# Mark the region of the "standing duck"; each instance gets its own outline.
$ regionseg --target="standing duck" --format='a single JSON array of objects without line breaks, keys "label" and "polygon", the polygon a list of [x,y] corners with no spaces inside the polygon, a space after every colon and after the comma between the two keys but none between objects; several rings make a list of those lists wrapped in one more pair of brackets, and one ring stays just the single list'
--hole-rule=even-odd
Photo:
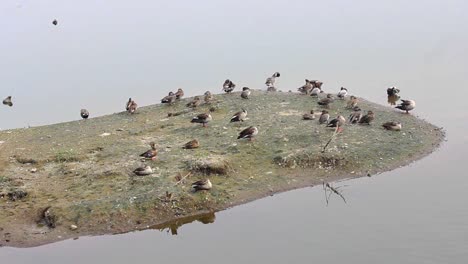
[{"label": "standing duck", "polygon": [[400,90],[394,87],[391,87],[387,89],[387,95],[390,96],[397,95],[400,91]]},{"label": "standing duck", "polygon": [[322,110],[322,112],[319,119],[319,124],[329,123],[328,122],[328,121],[330,117],[329,112],[326,110]]},{"label": "standing duck", "polygon": [[415,108],[416,104],[414,100],[405,100],[401,99],[402,103],[401,103],[397,106],[395,108],[405,111],[406,111],[407,114],[412,110]]},{"label": "standing duck", "polygon": [[138,176],[144,176],[149,175],[153,173],[153,169],[148,165],[144,166],[138,168],[133,171],[133,173],[137,175]]},{"label": "standing duck", "polygon": [[331,94],[327,94],[327,97],[322,99],[318,101],[318,104],[325,107],[329,107],[329,104],[333,102],[334,100],[333,95]]},{"label": "standing duck", "polygon": [[81,109],[80,114],[83,119],[88,119],[89,115],[89,111],[85,109]]},{"label": "standing duck", "polygon": [[193,100],[186,104],[187,107],[194,108],[198,107],[201,103],[201,101],[200,97],[196,96],[195,96]]},{"label": "standing duck", "polygon": [[151,142],[150,145],[151,149],[141,154],[140,153],[140,157],[142,157],[146,159],[150,159],[152,160],[156,159],[158,152],[157,150],[154,142]]},{"label": "standing duck", "polygon": [[12,96],[9,96],[7,97],[3,100],[3,104],[11,107],[13,106],[12,100]]},{"label": "standing duck", "polygon": [[179,100],[184,96],[184,92],[183,89],[179,88],[175,94],[177,100]]},{"label": "standing duck", "polygon": [[202,113],[192,118],[191,123],[201,123],[203,127],[206,127],[206,124],[212,120],[212,116],[208,113]]},{"label": "standing duck", "polygon": [[206,91],[204,94],[204,100],[205,104],[210,104],[214,99],[214,98],[210,91]]},{"label": "standing duck", "polygon": [[162,99],[161,98],[161,103],[166,104],[173,105],[171,104],[175,103],[177,97],[176,94],[175,94],[171,91],[172,92],[168,92],[170,93]]},{"label": "standing duck", "polygon": [[247,139],[247,138],[251,141],[252,141],[254,137],[258,134],[258,130],[257,127],[251,126],[241,131],[237,139]]},{"label": "standing duck", "polygon": [[402,124],[400,122],[390,121],[391,122],[387,122],[381,125],[387,130],[394,131],[400,131],[402,128]]},{"label": "standing duck", "polygon": [[276,83],[276,78],[280,77],[280,73],[279,72],[275,72],[272,76],[267,78],[265,83],[267,87],[267,90],[271,91],[275,91],[277,89],[274,87],[275,81]]},{"label": "standing duck", "polygon": [[354,124],[358,123],[360,120],[362,116],[361,109],[357,109],[352,113],[350,114],[349,119],[349,123]]},{"label": "standing duck", "polygon": [[346,119],[342,115],[338,115],[336,118],[331,120],[327,125],[327,127],[340,127],[344,126],[345,122],[346,124]]},{"label": "standing duck", "polygon": [[315,118],[314,110],[311,110],[310,113],[307,113],[303,114],[303,120],[314,120]]},{"label": "standing duck", "polygon": [[360,124],[366,124],[370,125],[370,123],[374,120],[375,116],[373,112],[374,111],[369,110],[367,114],[361,117],[359,121],[357,122]]},{"label": "standing duck", "polygon": [[223,91],[227,93],[230,93],[235,89],[236,85],[230,80],[228,79],[227,78],[223,84]]},{"label": "standing duck", "polygon": [[249,97],[251,93],[250,88],[246,87],[243,87],[243,90],[241,94],[241,98],[245,99],[249,99]]},{"label": "standing duck", "polygon": [[344,99],[348,93],[348,92],[347,88],[341,87],[340,91],[338,93],[337,97],[341,99]]},{"label": "standing duck", "polygon": [[350,95],[350,99],[347,101],[347,105],[346,108],[351,109],[357,106],[358,102],[358,98],[352,95],[351,97]]},{"label": "standing duck", "polygon": [[127,101],[126,109],[128,113],[133,114],[137,109],[137,105],[135,101],[130,98],[129,99],[128,103]]},{"label": "standing duck", "polygon": [[208,190],[212,189],[212,184],[209,179],[203,179],[205,180],[200,180],[193,183],[192,183],[191,187],[193,188],[195,192],[203,190],[209,191]]},{"label": "standing duck", "polygon": [[183,149],[192,149],[199,148],[200,144],[198,140],[196,139],[194,139],[190,141],[185,144],[184,143]]},{"label": "standing duck", "polygon": [[310,93],[313,87],[313,86],[312,82],[307,79],[305,79],[305,84],[299,88],[298,89],[299,92],[303,94],[307,94],[306,95]]},{"label": "standing duck", "polygon": [[242,122],[246,119],[247,115],[247,111],[245,109],[241,109],[243,110],[236,113],[231,117],[230,121],[231,123],[234,122],[240,122],[238,121]]}]

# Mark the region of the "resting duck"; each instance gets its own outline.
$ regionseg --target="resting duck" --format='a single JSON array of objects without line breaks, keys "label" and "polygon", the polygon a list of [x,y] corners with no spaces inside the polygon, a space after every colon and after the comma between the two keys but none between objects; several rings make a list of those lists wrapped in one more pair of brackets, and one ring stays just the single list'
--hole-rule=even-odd
[{"label": "resting duck", "polygon": [[241,131],[237,139],[250,139],[248,140],[252,141],[254,137],[258,134],[258,130],[257,127],[251,126]]},{"label": "resting duck", "polygon": [[127,101],[126,109],[128,113],[133,114],[137,109],[137,105],[135,101],[130,98],[129,99],[128,103]]},{"label": "resting duck", "polygon": [[313,87],[313,86],[312,82],[307,79],[305,79],[305,84],[299,88],[297,89],[300,93],[305,94],[306,94],[306,95],[310,93]]},{"label": "resting duck", "polygon": [[195,96],[193,100],[186,104],[187,107],[194,108],[198,107],[201,103],[201,101],[200,97],[196,96]]},{"label": "resting duck", "polygon": [[369,110],[367,114],[361,117],[359,121],[357,122],[360,124],[366,124],[370,125],[370,123],[374,120],[375,116],[373,112],[374,111]]},{"label": "resting duck", "polygon": [[140,153],[140,157],[142,157],[146,159],[150,159],[152,160],[156,159],[158,152],[157,150],[154,142],[151,142],[150,145],[151,149],[141,154]]},{"label": "resting duck", "polygon": [[246,87],[243,87],[243,91],[241,93],[241,98],[245,99],[249,99],[249,97],[251,93],[250,88]]},{"label": "resting duck", "polygon": [[212,116],[208,113],[202,113],[192,118],[191,123],[201,123],[203,127],[206,127],[206,124],[212,120]]},{"label": "resting duck", "polygon": [[13,106],[12,100],[12,96],[9,96],[7,97],[3,100],[3,104],[11,107]]},{"label": "resting duck", "polygon": [[400,105],[396,106],[395,108],[406,111],[407,114],[412,110],[415,108],[416,104],[414,100],[403,100],[402,98]]},{"label": "resting duck", "polygon": [[274,87],[275,81],[276,83],[276,78],[280,77],[280,73],[279,72],[275,72],[272,76],[267,78],[265,83],[267,87],[267,91],[269,88],[273,88],[271,89],[270,90],[270,91],[277,90]]},{"label": "resting duck", "polygon": [[347,88],[341,87],[340,91],[338,93],[337,97],[341,99],[344,99],[348,93],[348,92]]},{"label": "resting duck", "polygon": [[387,89],[387,95],[390,96],[397,95],[400,91],[400,90],[394,87],[391,87]]},{"label": "resting duck", "polygon": [[394,131],[400,131],[402,128],[402,124],[400,122],[390,121],[392,122],[387,122],[381,125],[387,130]]},{"label": "resting duck", "polygon": [[191,187],[193,188],[195,192],[203,190],[209,191],[208,190],[212,189],[212,184],[209,179],[203,179],[205,180],[200,180],[193,183],[192,183]]},{"label": "resting duck", "polygon": [[223,91],[227,93],[231,93],[235,88],[236,85],[230,80],[228,79],[227,78],[223,84]]},{"label": "resting duck", "polygon": [[338,115],[336,118],[331,120],[327,125],[327,127],[341,127],[345,124],[346,120],[342,115]]},{"label": "resting duck", "polygon": [[329,112],[326,110],[322,110],[322,112],[319,119],[319,124],[329,123],[328,122],[328,121],[330,117]]},{"label": "resting duck", "polygon": [[236,113],[231,117],[230,121],[231,123],[234,122],[240,122],[238,121],[242,122],[246,119],[247,115],[247,111],[245,109],[241,109],[243,110]]},{"label": "resting duck", "polygon": [[329,104],[333,102],[334,100],[333,95],[331,94],[327,94],[327,97],[322,99],[318,101],[318,104],[322,106],[329,107]]},{"label": "resting duck", "polygon": [[348,100],[346,108],[351,109],[357,106],[358,102],[358,98],[352,95],[352,97],[351,95],[349,100]]},{"label": "resting duck", "polygon": [[214,98],[210,91],[206,91],[204,94],[204,101],[206,104],[210,104],[214,99]]},{"label": "resting duck", "polygon": [[317,87],[316,87],[312,88],[312,89],[310,93],[310,96],[319,97],[317,96],[321,93],[321,89]]},{"label": "resting duck", "polygon": [[81,109],[80,114],[83,119],[87,119],[89,117],[89,113],[88,110],[84,109]]},{"label": "resting duck", "polygon": [[190,141],[185,144],[184,143],[183,149],[192,149],[199,148],[200,144],[198,140],[196,139],[194,139]]},{"label": "resting duck", "polygon": [[349,119],[349,123],[354,124],[358,123],[360,120],[362,116],[361,109],[357,109],[352,113],[350,114]]},{"label": "resting duck", "polygon": [[183,89],[179,88],[175,94],[177,100],[179,100],[184,96],[184,92]]},{"label": "resting duck", "polygon": [[303,120],[314,120],[315,118],[314,110],[311,110],[310,113],[307,113],[303,114]]},{"label": "resting duck", "polygon": [[169,92],[169,94],[162,99],[161,98],[161,103],[165,104],[169,104],[170,105],[174,103],[175,103],[175,102],[177,98],[176,94],[172,93],[174,92]]},{"label": "resting duck", "polygon": [[144,176],[149,175],[153,173],[153,169],[148,165],[144,166],[138,168],[133,171],[133,173],[139,176]]}]

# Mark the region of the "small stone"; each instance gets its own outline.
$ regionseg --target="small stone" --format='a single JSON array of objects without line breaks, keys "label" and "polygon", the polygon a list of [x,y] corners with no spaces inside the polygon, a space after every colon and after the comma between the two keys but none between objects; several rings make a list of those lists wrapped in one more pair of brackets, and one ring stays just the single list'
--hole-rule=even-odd
[{"label": "small stone", "polygon": [[77,226],[72,224],[71,226],[70,224],[70,230],[75,230],[79,228]]},{"label": "small stone", "polygon": [[100,137],[104,137],[112,135],[109,133],[104,133],[100,135]]},{"label": "small stone", "polygon": [[37,172],[37,168],[33,168],[29,171],[32,173],[36,173]]}]

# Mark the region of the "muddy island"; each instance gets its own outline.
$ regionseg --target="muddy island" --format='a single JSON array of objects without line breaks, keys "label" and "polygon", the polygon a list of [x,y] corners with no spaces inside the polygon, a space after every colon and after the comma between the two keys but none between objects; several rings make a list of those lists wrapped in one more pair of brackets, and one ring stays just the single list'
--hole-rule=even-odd
[{"label": "muddy island", "polygon": [[[29,247],[81,236],[119,233],[149,228],[188,217],[208,214],[279,192],[341,179],[369,176],[406,165],[431,153],[445,137],[441,129],[415,116],[359,98],[358,106],[365,112],[372,110],[376,116],[370,125],[346,124],[341,132],[336,134],[336,130],[319,124],[318,117],[321,110],[327,108],[332,119],[340,114],[347,117],[354,111],[346,109],[347,101],[338,99],[325,108],[316,104],[319,99],[299,94],[253,90],[248,99],[242,99],[239,93],[216,95],[211,103],[190,108],[186,106],[193,98],[182,99],[171,105],[154,105],[138,108],[134,114],[123,112],[95,118],[32,128],[0,131],[0,246]],[[259,131],[254,141],[237,139],[240,131],[250,126],[256,126]],[[208,191],[193,192],[191,183],[208,178],[214,187]],[[154,142],[158,152],[157,159],[142,161],[139,155],[149,149],[150,142]],[[210,113],[213,119],[205,126],[189,122],[199,113]],[[386,131],[381,125],[389,120],[403,123],[401,131]],[[230,123],[230,117],[242,109],[248,112],[245,122]],[[151,166],[153,173],[146,176],[136,176],[133,171],[143,164]],[[315,120],[303,120],[303,115],[313,109],[317,114]],[[198,139],[199,147],[192,149],[184,148],[185,143]]]}]

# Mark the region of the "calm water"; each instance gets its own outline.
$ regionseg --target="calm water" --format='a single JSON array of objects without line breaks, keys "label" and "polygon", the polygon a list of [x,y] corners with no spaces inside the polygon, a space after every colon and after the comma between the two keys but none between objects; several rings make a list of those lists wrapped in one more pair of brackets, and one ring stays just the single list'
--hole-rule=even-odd
[{"label": "calm water", "polygon": [[[183,87],[188,95],[200,94],[206,90],[219,91],[223,79],[230,78],[240,86],[261,87],[266,77],[276,71],[282,72],[278,85],[282,90],[296,89],[307,78],[323,80],[325,90],[337,91],[340,86],[347,86],[351,92],[382,104],[386,103],[385,88],[394,84],[402,90],[401,97],[415,99],[418,105],[414,113],[446,129],[448,141],[432,155],[407,167],[374,177],[335,183],[343,188],[348,204],[335,197],[327,207],[320,187],[303,189],[274,196],[218,213],[214,223],[205,225],[199,222],[181,226],[177,236],[155,230],[111,236],[83,238],[27,249],[0,248],[1,263],[119,263],[138,262],[185,263],[190,260],[207,263],[238,263],[242,261],[261,263],[307,262],[342,263],[468,263],[468,181],[464,163],[468,154],[468,111],[466,105],[468,70],[468,3],[464,1],[297,1],[180,1],[176,3],[148,0],[135,1],[3,0],[0,5],[0,96],[14,95],[14,108],[0,107],[1,129],[47,124],[79,118],[79,110],[86,106],[94,116],[120,111],[130,95],[141,105],[153,104],[170,90]],[[58,27],[51,24],[53,19],[58,19]]]}]

